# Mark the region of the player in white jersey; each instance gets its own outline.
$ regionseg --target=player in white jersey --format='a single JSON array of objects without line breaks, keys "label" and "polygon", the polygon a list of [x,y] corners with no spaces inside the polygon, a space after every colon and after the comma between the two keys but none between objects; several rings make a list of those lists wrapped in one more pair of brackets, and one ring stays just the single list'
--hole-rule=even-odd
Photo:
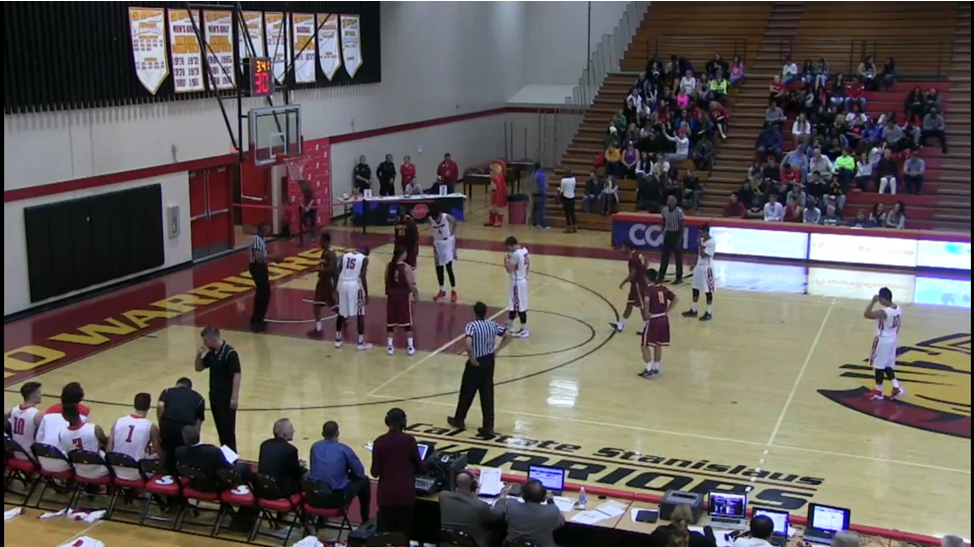
[{"label": "player in white jersey", "polygon": [[[90,410],[81,403],[84,397],[84,390],[78,382],[72,382],[65,385],[62,389],[59,403],[52,406],[45,410],[40,420],[35,437],[35,443],[47,445],[60,450],[60,434],[68,428],[68,422],[63,418],[62,413],[64,405],[76,405],[82,422],[87,422]],[[54,472],[67,471],[71,467],[64,461],[47,458],[40,458],[39,463],[47,470]]]},{"label": "player in white jersey", "polygon": [[[27,382],[20,389],[24,402],[10,410],[6,416],[6,420],[9,425],[11,439],[16,442],[19,446],[29,453],[35,441],[35,434],[42,415],[38,407],[41,401],[41,384],[37,382]],[[20,452],[15,452],[14,457],[21,460],[27,460],[28,456]]]},{"label": "player in white jersey", "polygon": [[[62,416],[69,425],[67,429],[61,432],[59,442],[60,448],[65,455],[75,450],[98,453],[104,456],[102,449],[107,443],[107,438],[102,428],[95,424],[81,420],[81,416],[77,405],[69,403],[62,405]],[[89,479],[99,479],[110,473],[106,465],[79,464],[75,466],[75,471],[78,476]]]},{"label": "player in white jersey", "polygon": [[[878,295],[874,296],[864,313],[864,318],[877,321],[877,332],[872,347],[870,358],[870,362],[874,369],[876,389],[867,396],[872,400],[884,400],[884,390],[883,386],[884,378],[891,380],[893,388],[890,398],[897,399],[905,396],[905,391],[896,377],[894,370],[897,356],[898,344],[898,336],[901,325],[902,309],[893,302],[892,292],[887,288],[882,288]],[[875,310],[877,303],[880,308]]]},{"label": "player in white jersey", "polygon": [[371,349],[372,345],[365,342],[365,312],[368,302],[368,286],[367,279],[368,257],[368,248],[361,250],[352,250],[343,255],[340,262],[340,269],[337,289],[339,304],[339,310],[336,322],[335,347],[340,348],[342,344],[345,321],[351,317],[357,317],[358,339],[357,349],[362,350]]},{"label": "player in white jersey", "polygon": [[512,236],[505,240],[507,251],[505,262],[505,267],[511,278],[511,286],[509,302],[507,309],[509,313],[508,320],[508,330],[513,332],[514,321],[516,317],[520,319],[521,330],[512,335],[516,337],[529,338],[529,333],[527,324],[528,298],[528,276],[530,265],[528,250],[517,243],[517,239]]},{"label": "player in white jersey", "polygon": [[690,310],[683,313],[683,317],[696,318],[699,312],[698,304],[701,292],[706,294],[707,309],[704,315],[699,317],[700,321],[712,321],[713,296],[715,291],[715,278],[713,268],[713,260],[716,250],[716,240],[711,236],[709,223],[700,227],[700,240],[698,248],[698,260],[694,272],[692,292],[692,304]]},{"label": "player in white jersey", "polygon": [[456,234],[456,221],[452,216],[442,211],[439,206],[434,206],[430,222],[433,235],[434,255],[437,279],[439,284],[439,293],[434,297],[434,301],[440,301],[446,299],[444,271],[448,274],[451,286],[450,302],[455,305],[459,303],[458,294],[456,288],[457,284],[453,268],[453,264],[457,257]]},{"label": "player in white jersey", "polygon": [[[119,418],[112,427],[112,432],[107,444],[106,452],[123,454],[132,458],[137,462],[147,458],[154,458],[161,450],[159,430],[147,417],[151,404],[151,395],[147,393],[140,393],[135,396],[133,414]],[[118,478],[125,480],[134,481],[142,479],[137,469],[133,469],[117,467],[115,471]]]}]

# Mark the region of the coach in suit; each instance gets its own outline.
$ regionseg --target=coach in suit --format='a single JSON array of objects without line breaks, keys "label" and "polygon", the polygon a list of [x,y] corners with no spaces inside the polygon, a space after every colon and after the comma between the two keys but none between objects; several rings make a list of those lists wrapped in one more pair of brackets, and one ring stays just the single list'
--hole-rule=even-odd
[{"label": "coach in suit", "polygon": [[[500,542],[491,540],[497,529],[495,525],[502,520],[489,506],[477,497],[478,484],[473,474],[468,471],[463,471],[456,476],[456,491],[439,493],[439,501],[441,516],[441,526],[446,529],[465,533],[471,537],[479,547],[489,547]],[[506,490],[501,497],[508,495]]]},{"label": "coach in suit", "polygon": [[210,479],[215,481],[219,480],[217,472],[222,469],[236,471],[245,481],[249,481],[252,472],[249,465],[238,460],[235,465],[228,462],[219,448],[213,445],[201,443],[200,432],[198,426],[187,426],[183,428],[184,445],[175,450],[176,462],[180,465],[185,465],[199,469]]},{"label": "coach in suit", "polygon": [[258,472],[273,478],[285,495],[290,496],[300,491],[301,481],[306,471],[299,459],[298,449],[291,442],[294,436],[294,427],[287,418],[276,421],[273,430],[274,437],[263,442],[260,447],[258,465]]}]

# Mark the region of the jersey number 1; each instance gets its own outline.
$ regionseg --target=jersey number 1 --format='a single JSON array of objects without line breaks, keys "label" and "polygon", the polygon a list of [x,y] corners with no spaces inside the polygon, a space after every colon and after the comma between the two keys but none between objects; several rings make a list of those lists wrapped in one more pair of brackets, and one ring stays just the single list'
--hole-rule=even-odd
[{"label": "jersey number 1", "polygon": [[133,436],[135,428],[134,425],[129,425],[128,428],[128,432],[127,436],[125,440],[126,443],[131,443],[132,441]]}]

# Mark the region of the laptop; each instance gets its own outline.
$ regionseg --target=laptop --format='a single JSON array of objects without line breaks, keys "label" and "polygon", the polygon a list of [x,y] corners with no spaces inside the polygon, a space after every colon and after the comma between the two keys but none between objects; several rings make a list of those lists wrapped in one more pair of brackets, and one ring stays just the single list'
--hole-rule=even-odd
[{"label": "laptop", "polygon": [[725,530],[743,531],[748,529],[747,516],[747,508],[748,498],[747,494],[711,491],[709,495],[708,506],[709,523],[712,527]]},{"label": "laptop", "polygon": [[831,544],[832,540],[836,533],[849,529],[851,518],[851,510],[842,508],[811,503],[808,507],[807,522],[804,537],[805,541],[822,544]]},{"label": "laptop", "polygon": [[774,525],[774,534],[770,543],[776,547],[784,547],[787,543],[789,536],[790,514],[787,512],[765,509],[755,509],[753,512],[753,517],[765,516],[773,521]]},{"label": "laptop", "polygon": [[424,462],[426,461],[426,458],[430,448],[430,446],[425,444],[418,444],[418,448],[420,460]]},{"label": "laptop", "polygon": [[553,496],[560,496],[564,491],[566,479],[566,471],[560,468],[537,466],[529,466],[528,479],[538,480]]}]

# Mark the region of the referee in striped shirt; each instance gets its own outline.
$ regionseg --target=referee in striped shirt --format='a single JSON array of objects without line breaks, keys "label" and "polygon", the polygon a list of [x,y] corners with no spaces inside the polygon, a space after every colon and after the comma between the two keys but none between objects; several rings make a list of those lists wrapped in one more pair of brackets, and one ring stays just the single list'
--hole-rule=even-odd
[{"label": "referee in striped shirt", "polygon": [[482,426],[477,432],[482,436],[495,436],[494,427],[494,374],[496,353],[506,346],[512,338],[506,328],[487,318],[487,305],[478,301],[474,306],[475,320],[466,325],[465,349],[468,356],[462,380],[456,413],[447,419],[450,426],[459,429],[465,429],[465,420],[474,398],[479,393],[483,419]]},{"label": "referee in striped shirt", "polygon": [[664,223],[664,236],[661,260],[658,275],[660,281],[664,280],[668,269],[671,257],[675,256],[676,278],[673,283],[680,285],[683,281],[683,237],[685,226],[685,213],[678,205],[677,197],[671,194],[667,199],[667,203],[661,212]]},{"label": "referee in striped shirt", "polygon": [[268,229],[266,224],[262,223],[257,226],[257,231],[250,244],[250,260],[249,271],[255,284],[255,293],[251,321],[251,327],[256,331],[262,331],[266,329],[266,323],[265,319],[271,296],[271,289],[269,277],[268,263],[270,260],[265,239]]}]

